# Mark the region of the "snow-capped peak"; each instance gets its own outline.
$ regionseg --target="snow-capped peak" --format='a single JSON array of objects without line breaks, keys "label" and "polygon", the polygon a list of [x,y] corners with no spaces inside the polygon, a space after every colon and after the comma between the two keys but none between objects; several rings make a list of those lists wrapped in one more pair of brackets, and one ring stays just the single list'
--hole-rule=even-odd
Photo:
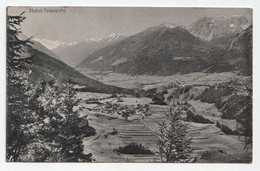
[{"label": "snow-capped peak", "polygon": [[118,38],[119,36],[123,36],[123,34],[119,34],[113,33],[111,34],[107,37],[114,38]]},{"label": "snow-capped peak", "polygon": [[96,42],[102,40],[100,39],[96,39],[92,37],[84,40],[87,42]]},{"label": "snow-capped peak", "polygon": [[[84,43],[84,41],[88,43],[96,43],[100,41],[113,41],[118,39],[122,37],[123,36],[125,35],[121,34],[111,33],[113,34],[111,34],[107,37],[103,39],[97,38],[93,38],[93,37],[85,39],[81,41],[73,41],[69,43],[60,42],[60,44],[58,41],[54,41],[57,42],[57,45],[52,45],[50,48],[50,44],[49,46],[49,49],[54,49],[58,47],[74,46],[75,45],[82,43]],[[44,46],[46,43],[45,39],[43,43],[42,39],[41,42]],[[50,43],[48,42],[49,45]],[[46,47],[48,48],[47,45]]]},{"label": "snow-capped peak", "polygon": [[72,46],[78,43],[77,41],[73,41],[73,42],[67,44],[67,45]]},{"label": "snow-capped peak", "polygon": [[47,48],[51,50],[52,49],[54,49],[61,45],[62,45],[66,44],[63,42],[59,42],[61,41],[55,40],[56,41],[45,39],[34,38],[32,39],[40,43],[46,47]]},{"label": "snow-capped peak", "polygon": [[117,39],[125,35],[121,34],[111,33],[113,34],[111,34],[106,38],[105,39],[109,41],[112,41]]},{"label": "snow-capped peak", "polygon": [[115,37],[119,34],[113,33],[108,36],[109,37]]},{"label": "snow-capped peak", "polygon": [[162,26],[169,28],[174,28],[176,26],[174,24],[168,23],[163,23]]}]

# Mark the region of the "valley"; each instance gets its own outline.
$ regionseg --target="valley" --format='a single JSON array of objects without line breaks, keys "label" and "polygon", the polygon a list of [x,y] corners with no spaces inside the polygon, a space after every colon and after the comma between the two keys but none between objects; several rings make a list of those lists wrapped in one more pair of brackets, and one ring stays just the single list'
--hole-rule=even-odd
[{"label": "valley", "polygon": [[[231,14],[235,9],[229,9],[226,13],[228,17],[219,16],[211,17],[206,15],[207,10],[187,8],[193,16],[194,10],[202,10],[201,15],[190,17],[189,22],[179,21],[180,17],[172,16],[177,23],[171,23],[168,13],[174,14],[170,9],[158,8],[163,16],[151,14],[145,17],[154,16],[148,20],[139,21],[140,17],[130,19],[119,16],[127,11],[143,10],[147,12],[144,8],[105,8],[87,8],[67,7],[67,11],[72,13],[73,22],[60,20],[57,14],[53,14],[53,21],[60,23],[59,28],[54,22],[52,27],[57,29],[55,33],[51,30],[44,35],[40,32],[33,37],[24,35],[20,25],[27,17],[23,16],[24,12],[19,15],[8,15],[7,50],[7,151],[6,160],[17,162],[90,162],[105,163],[110,162],[123,163],[127,162],[136,163],[170,162],[177,163],[252,163],[253,143],[253,75],[252,71],[253,51],[253,33],[252,12],[247,8],[247,16]],[[94,10],[89,16],[85,16],[90,10]],[[189,14],[181,11],[182,16]],[[42,28],[46,27],[49,23],[45,23]],[[92,19],[87,23],[88,17]],[[158,16],[158,21],[153,21]],[[115,16],[110,17],[116,11]],[[217,9],[224,11],[228,9]],[[132,16],[127,13],[128,18]],[[68,29],[66,33],[62,31]]]},{"label": "valley", "polygon": [[[117,152],[118,148],[134,142],[142,145],[155,153],[157,149],[156,143],[158,140],[157,134],[159,130],[159,123],[165,119],[164,112],[168,112],[172,100],[181,102],[180,107],[184,104],[189,108],[193,108],[193,112],[213,122],[211,123],[198,123],[190,121],[185,121],[188,125],[188,134],[192,139],[192,156],[197,160],[194,162],[219,163],[230,162],[238,163],[242,162],[245,163],[250,162],[252,157],[251,150],[247,151],[243,149],[243,138],[236,135],[229,135],[221,131],[216,125],[217,122],[229,127],[232,130],[236,130],[237,123],[235,119],[223,119],[221,111],[212,103],[203,102],[194,99],[206,88],[215,85],[227,83],[233,80],[251,80],[246,76],[242,76],[232,72],[226,73],[196,73],[181,75],[175,75],[167,77],[157,76],[130,76],[109,72],[96,72],[89,70],[78,70],[89,77],[100,81],[109,85],[116,85],[125,88],[134,88],[147,90],[156,88],[158,91],[166,88],[167,92],[164,96],[167,105],[160,105],[152,104],[152,99],[144,97],[137,98],[136,96],[117,94],[116,98],[109,94],[105,94],[85,92],[78,92],[77,97],[83,101],[79,104],[81,108],[80,115],[88,115],[89,124],[97,130],[97,136],[84,139],[84,147],[87,152],[91,152],[96,162],[105,162],[109,161],[118,162],[152,162],[160,160],[155,154],[141,154],[137,155],[125,154],[121,154]],[[169,101],[167,99],[175,90],[172,85],[177,85],[181,87],[193,86],[193,88],[180,96]],[[134,112],[126,118],[119,114],[114,106],[123,105],[134,108]],[[149,106],[147,112],[141,111],[134,107],[143,105]],[[86,103],[87,99],[94,101],[96,103]],[[114,130],[118,132],[114,135],[109,134]],[[112,104],[105,107],[99,107],[106,104]],[[185,112],[181,117],[186,118]],[[192,93],[195,98],[190,98]],[[108,110],[109,108],[114,110]]]}]

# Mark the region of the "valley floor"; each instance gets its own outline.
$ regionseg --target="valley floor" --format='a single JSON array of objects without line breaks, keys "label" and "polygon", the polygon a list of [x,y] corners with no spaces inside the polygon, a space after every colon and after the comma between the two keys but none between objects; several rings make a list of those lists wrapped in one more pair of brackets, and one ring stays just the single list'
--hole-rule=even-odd
[{"label": "valley floor", "polygon": [[[120,103],[117,98],[113,97],[109,94],[105,94],[85,92],[78,92],[78,98],[82,100],[80,115],[88,115],[89,124],[96,129],[97,134],[93,137],[84,138],[85,153],[92,153],[96,162],[150,162],[159,161],[155,155],[131,155],[118,153],[117,149],[133,142],[140,144],[156,153],[156,146],[158,127],[158,123],[164,119],[164,112],[169,111],[169,105],[158,105],[150,104],[152,100],[149,98],[137,98],[129,95],[120,97],[121,101]],[[221,119],[222,113],[217,109],[215,105],[197,100],[190,99],[185,101],[194,108],[196,113],[214,122],[214,124],[206,124],[191,122],[187,122],[189,126],[189,136],[193,138],[191,146],[193,150],[192,155],[196,158],[195,162],[210,163],[250,163],[252,160],[252,150],[244,150],[243,138],[240,138],[236,135],[226,135],[216,126],[216,122],[226,125],[234,131],[236,128],[236,120]],[[146,89],[166,87],[172,83],[178,82],[179,85],[196,85],[197,87],[210,86],[227,82],[231,80],[240,80],[240,82],[245,82],[251,79],[250,77],[240,76],[235,73],[196,73],[181,75],[177,75],[165,77],[161,76],[131,76],[108,72],[102,73],[86,70],[79,70],[84,74],[103,83],[126,88],[135,88]],[[142,113],[137,113],[126,119],[121,116],[116,112],[107,112],[105,107],[101,108],[99,104],[87,104],[84,100],[96,98],[99,103],[104,104],[116,104],[130,107],[140,105],[150,105],[149,114],[144,116]],[[112,135],[113,130],[117,130],[117,134]],[[166,100],[169,93],[164,96]],[[169,88],[168,91],[174,90]]]},{"label": "valley floor", "polygon": [[[168,112],[169,106],[151,105],[150,114],[152,115],[145,117],[138,115],[134,116],[134,118],[126,120],[115,113],[97,112],[83,110],[79,113],[82,115],[88,114],[89,124],[96,129],[97,134],[92,137],[84,138],[84,148],[86,153],[92,153],[96,162],[153,162],[157,159],[155,155],[137,155],[119,154],[117,151],[118,148],[129,144],[133,142],[144,145],[154,152],[156,151],[156,144],[157,138],[154,133],[158,132],[158,122],[164,119],[164,112]],[[252,157],[251,151],[245,151],[243,148],[243,144],[238,136],[228,135],[225,134],[213,124],[204,124],[189,122],[189,136],[192,137],[192,145],[193,153],[192,155],[197,157],[197,162],[207,162],[228,163],[232,162],[239,163],[247,163],[251,161]],[[146,98],[124,97],[122,104],[135,105],[136,99],[139,104],[145,104],[152,101]],[[84,97],[88,98],[90,93],[81,93],[80,97],[84,99]],[[87,104],[81,102],[81,106],[88,108],[95,107]],[[115,128],[119,133],[115,135],[109,135]],[[116,101],[116,98],[107,100],[113,103],[121,103]],[[209,110],[205,104],[206,108],[201,110]],[[216,117],[215,120],[221,120]],[[101,94],[102,98],[105,94]],[[97,95],[100,93],[94,93]],[[217,110],[213,108],[212,110]]]},{"label": "valley floor", "polygon": [[123,74],[115,73],[108,71],[105,72],[93,71],[87,68],[81,69],[83,68],[77,68],[78,71],[87,76],[91,78],[99,81],[105,84],[112,85],[125,88],[141,88],[147,90],[149,89],[161,87],[169,84],[175,82],[177,82],[181,84],[190,85],[207,85],[207,86],[216,84],[216,83],[220,84],[224,82],[227,82],[232,79],[235,80],[242,80],[240,81],[251,79],[250,77],[246,76],[240,76],[233,72],[213,73],[208,73],[198,72],[187,74],[178,74],[171,76],[159,76],[153,75],[155,76],[139,75],[135,76]]}]

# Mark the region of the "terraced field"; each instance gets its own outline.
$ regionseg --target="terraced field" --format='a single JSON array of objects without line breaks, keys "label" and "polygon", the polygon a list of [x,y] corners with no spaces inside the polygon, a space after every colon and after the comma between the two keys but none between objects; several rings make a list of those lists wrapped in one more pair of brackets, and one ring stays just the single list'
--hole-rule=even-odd
[{"label": "terraced field", "polygon": [[[251,161],[252,157],[251,151],[245,151],[243,148],[242,138],[240,140],[238,136],[228,135],[224,134],[220,129],[215,126],[215,124],[204,124],[191,122],[187,122],[188,126],[188,135],[192,138],[192,142],[191,146],[193,150],[193,154],[192,155],[197,157],[199,162],[206,162],[213,163],[217,162],[222,163],[228,162],[226,163],[234,162],[236,163],[241,162],[246,163]],[[164,111],[167,111],[167,108],[156,106],[152,106],[151,109],[152,116],[148,117],[143,120],[146,125],[154,132],[158,132],[158,126],[156,123],[164,119]],[[202,158],[206,155],[209,155],[204,158]]]},{"label": "terraced field", "polygon": [[[126,120],[122,117],[115,113],[97,112],[84,110],[79,113],[82,115],[88,114],[89,124],[96,129],[97,134],[93,137],[89,137],[84,140],[85,152],[93,154],[93,158],[98,162],[153,162],[156,155],[136,155],[118,154],[117,149],[133,142],[140,144],[154,152],[156,151],[156,144],[158,129],[158,123],[165,118],[164,112],[169,111],[169,105],[150,105],[149,115],[145,116],[141,114],[135,114],[130,120]],[[221,114],[214,104],[205,103],[198,100],[187,100],[187,103],[193,106],[196,113],[214,122],[214,124],[204,124],[191,122],[187,122],[189,129],[189,136],[193,138],[191,146],[193,150],[192,155],[197,158],[197,162],[216,163],[214,162],[223,163],[237,162],[247,163],[252,161],[252,150],[245,151],[243,147],[243,139],[237,136],[224,134],[215,124],[218,121],[222,124],[229,126],[233,131],[236,127],[236,120],[221,119]],[[204,73],[199,73],[187,74],[183,76],[173,76],[164,79],[156,76],[146,77],[142,76],[138,77],[114,77],[113,73],[108,74],[108,76],[112,74],[112,77],[105,77],[98,75],[103,82],[113,85],[117,82],[123,87],[135,87],[150,88],[164,86],[177,80],[184,85],[199,85],[198,87],[206,86],[228,81],[232,78],[238,77],[231,73],[220,73],[211,75]],[[123,102],[117,102],[117,98],[110,98],[98,100],[102,103],[117,103],[121,105],[135,105],[139,104],[143,105],[151,103],[151,99],[147,98],[137,98],[129,96],[122,98]],[[110,96],[110,95],[95,93],[79,93],[78,97],[85,101],[88,98],[101,98]],[[80,103],[86,108],[95,106],[97,104],[92,104]],[[110,135],[114,128],[119,134]],[[168,88],[168,92],[174,91]],[[198,94],[202,91],[198,89]],[[93,74],[93,77],[98,76]],[[116,78],[116,80],[111,79]]]},{"label": "terraced field", "polygon": [[[141,121],[141,115],[134,116],[135,119],[131,122],[120,117],[116,114],[113,113],[109,114],[100,112],[96,112],[85,110],[80,111],[80,116],[88,115],[89,124],[96,129],[97,134],[93,137],[89,137],[84,139],[84,143],[85,153],[92,153],[94,158],[96,162],[152,162],[154,159],[154,155],[148,154],[143,155],[143,154],[134,155],[120,154],[116,152],[118,148],[129,144],[133,142],[143,145],[153,151],[155,150],[156,140],[156,136],[147,129]],[[125,97],[121,103],[122,104],[134,105],[137,100],[139,104],[144,104],[149,103],[150,99],[146,98],[143,99],[130,97]],[[89,95],[89,93],[80,93],[79,97],[82,99],[86,99]],[[94,107],[93,104],[80,103],[80,106],[89,107]],[[92,94],[91,98],[96,97],[94,98],[100,97],[105,95],[103,94]],[[101,102],[109,101],[114,103],[116,99],[112,98],[111,99],[101,100]],[[110,135],[114,128],[119,133],[115,135]]]},{"label": "terraced field", "polygon": [[[133,142],[144,145],[150,149],[155,149],[156,138],[139,120],[131,122],[126,121],[122,119],[117,119],[107,116],[100,114],[89,114],[88,116],[89,120],[89,124],[95,128],[97,133],[95,137],[86,138],[84,142],[85,149],[87,153],[91,152],[93,154],[93,158],[98,162],[106,162],[110,161],[115,162],[148,162],[153,161],[154,155],[133,155],[121,154],[117,153],[116,149],[123,146],[127,145]],[[113,128],[117,130],[118,134],[114,135],[109,135]],[[104,136],[108,134],[107,138]]]}]

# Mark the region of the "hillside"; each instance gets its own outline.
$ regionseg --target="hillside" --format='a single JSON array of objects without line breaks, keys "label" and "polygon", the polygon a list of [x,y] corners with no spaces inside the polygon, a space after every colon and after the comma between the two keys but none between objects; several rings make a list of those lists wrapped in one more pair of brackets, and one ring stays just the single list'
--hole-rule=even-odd
[{"label": "hillside", "polygon": [[[31,48],[37,49],[37,50],[42,52],[46,54],[51,57],[55,58],[59,60],[62,60],[59,56],[52,51],[45,47],[44,45],[37,41],[31,38],[30,41],[33,43],[29,45],[33,47]],[[20,34],[19,37],[21,40],[25,40],[29,38],[23,34]]]},{"label": "hillside", "polygon": [[[196,72],[223,72],[236,71],[244,75],[251,75],[252,57],[252,25],[248,25],[249,21],[245,18],[240,16],[218,21],[208,17],[201,19],[197,25],[201,25],[204,28],[196,27],[198,30],[202,31],[211,24],[217,27],[212,29],[209,34],[214,33],[215,35],[209,39],[202,38],[196,33],[188,28],[175,26],[174,24],[166,23],[153,27],[113,44],[96,51],[83,60],[77,67],[82,69],[87,68],[98,71],[111,71],[119,73],[134,75],[157,75],[168,76],[178,73],[182,74]],[[237,28],[230,29],[230,24],[235,24]]]},{"label": "hillside", "polygon": [[60,56],[65,63],[71,66],[75,66],[78,64],[89,55],[98,50],[106,46],[114,43],[121,40],[126,37],[123,35],[114,33],[103,39],[89,39],[77,42],[74,42],[69,44],[65,44],[61,45],[54,49],[52,51]]},{"label": "hillside", "polygon": [[72,82],[86,87],[86,90],[89,91],[104,93],[132,93],[133,91],[129,89],[118,88],[118,87],[106,85],[98,81],[91,79],[80,73],[74,69],[63,62],[54,58],[51,57],[46,54],[35,49],[30,49],[30,53],[33,57],[31,59],[31,63],[26,66],[26,67],[32,71],[29,75],[29,79],[33,82],[35,83],[39,82],[43,80],[49,80],[54,79],[54,80],[58,79],[62,82],[66,82],[70,79]]},{"label": "hillside", "polygon": [[241,74],[246,75],[252,75],[252,25],[249,26],[249,27],[240,33],[235,35],[222,37],[211,40],[208,44],[208,48],[210,49],[210,55],[209,60],[211,66],[207,69],[207,72],[220,72],[231,71],[235,70],[236,71],[240,71]]},{"label": "hillside", "polygon": [[149,75],[172,75],[179,72],[182,73],[201,71],[205,68],[205,63],[203,59],[208,52],[204,46],[204,42],[197,38],[181,27],[176,27],[168,23],[163,23],[165,24],[150,28],[138,34],[128,37],[117,43],[108,46],[91,54],[76,67],[82,68],[87,67],[94,70],[109,71],[111,70],[115,72],[136,75],[146,74]]},{"label": "hillside", "polygon": [[251,24],[249,20],[246,17],[242,16],[234,16],[229,18],[225,17],[219,18],[205,17],[198,20],[193,23],[189,26],[188,25],[187,30],[191,32],[192,34],[201,39],[207,41],[211,41],[212,39],[219,38],[224,36],[233,35],[237,34],[241,32]]}]

